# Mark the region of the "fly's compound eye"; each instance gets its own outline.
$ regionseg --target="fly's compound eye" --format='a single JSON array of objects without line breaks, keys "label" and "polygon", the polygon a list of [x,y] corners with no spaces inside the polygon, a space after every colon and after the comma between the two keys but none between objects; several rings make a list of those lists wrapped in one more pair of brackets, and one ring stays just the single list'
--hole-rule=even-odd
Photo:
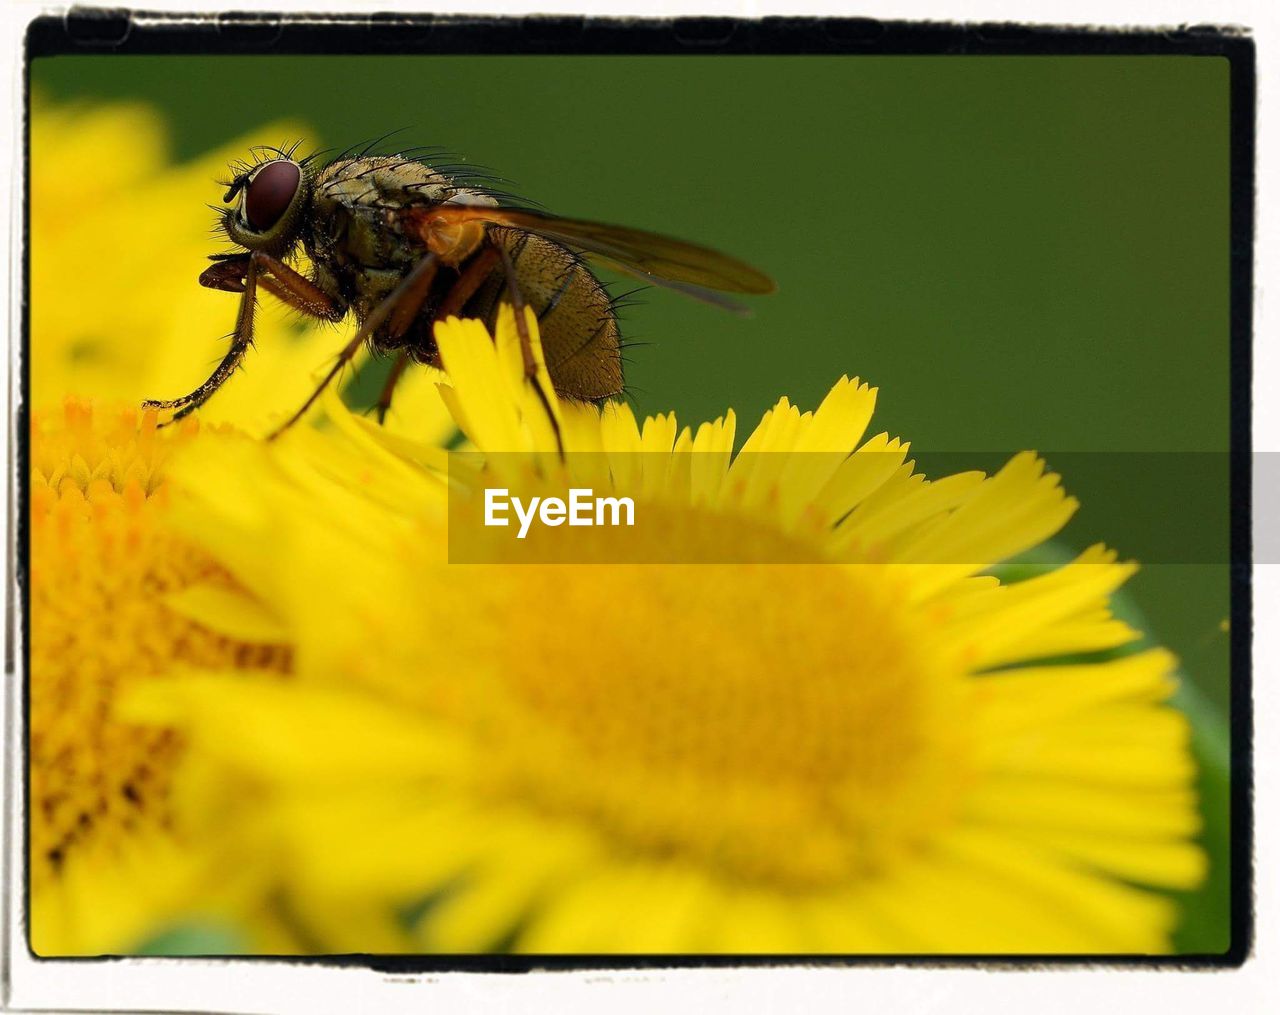
[{"label": "fly's compound eye", "polygon": [[244,208],[249,227],[258,232],[265,232],[273,228],[291,204],[300,184],[301,174],[299,166],[293,162],[281,160],[269,163],[256,173],[247,185]]}]

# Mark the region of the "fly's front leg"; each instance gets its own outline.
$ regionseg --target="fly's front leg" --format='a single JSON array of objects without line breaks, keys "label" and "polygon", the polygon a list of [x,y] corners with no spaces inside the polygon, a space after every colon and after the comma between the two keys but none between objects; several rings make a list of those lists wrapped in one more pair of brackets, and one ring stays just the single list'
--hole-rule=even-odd
[{"label": "fly's front leg", "polygon": [[346,314],[347,306],[329,295],[312,281],[278,259],[262,252],[255,252],[251,257],[259,268],[259,281],[263,288],[288,305],[311,317],[332,322],[340,321]]},{"label": "fly's front leg", "polygon": [[148,400],[143,402],[143,408],[158,409],[179,409],[172,418],[160,425],[167,426],[181,419],[203,405],[234,372],[253,340],[254,316],[258,268],[251,258],[243,263],[242,295],[230,349],[206,381],[189,394],[173,400]]},{"label": "fly's front leg", "polygon": [[307,278],[272,256],[258,252],[219,258],[201,274],[199,281],[202,286],[223,291],[243,293],[230,349],[207,380],[191,393],[174,399],[144,401],[143,408],[178,409],[173,417],[160,426],[167,426],[185,417],[203,405],[230,378],[253,343],[255,306],[258,286],[265,289],[287,304],[310,316],[331,321],[338,321],[345,315],[346,307],[326,294]]},{"label": "fly's front leg", "polygon": [[219,256],[215,262],[200,275],[199,282],[202,286],[223,291],[244,292],[250,265],[255,265],[258,285],[291,307],[307,315],[321,320],[338,321],[346,314],[346,306],[326,293],[313,282],[277,258],[262,252],[252,252],[228,257]]},{"label": "fly's front leg", "polygon": [[246,278],[252,253],[247,252],[228,256],[216,255],[212,256],[215,263],[209,266],[199,277],[199,284],[204,287],[224,291],[240,293],[244,292],[246,287]]}]

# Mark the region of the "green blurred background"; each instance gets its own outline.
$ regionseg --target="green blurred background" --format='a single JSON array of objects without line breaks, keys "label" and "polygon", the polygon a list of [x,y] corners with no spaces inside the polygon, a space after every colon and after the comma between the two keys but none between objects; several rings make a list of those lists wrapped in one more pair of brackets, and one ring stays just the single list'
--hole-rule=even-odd
[{"label": "green blurred background", "polygon": [[[443,145],[515,182],[511,189],[558,212],[668,232],[732,252],[767,270],[780,284],[747,321],[654,289],[624,317],[632,348],[628,379],[641,411],[675,410],[685,423],[720,415],[729,405],[750,422],[782,394],[810,409],[842,373],[857,374],[882,388],[875,427],[908,438],[929,473],[994,464],[1023,447],[1043,451],[1084,505],[1060,541],[1069,550],[1102,539],[1145,564],[1127,592],[1155,636],[1182,656],[1202,741],[1227,708],[1227,471],[1229,379],[1229,65],[1224,59],[1187,57],[74,57],[41,58],[32,64],[33,85],[53,98],[144,98],[169,115],[176,159],[186,159],[257,124],[288,116],[313,125],[315,145],[342,147],[403,127],[397,145]],[[1212,951],[1222,941],[1219,904],[1207,930],[1183,944]]]}]

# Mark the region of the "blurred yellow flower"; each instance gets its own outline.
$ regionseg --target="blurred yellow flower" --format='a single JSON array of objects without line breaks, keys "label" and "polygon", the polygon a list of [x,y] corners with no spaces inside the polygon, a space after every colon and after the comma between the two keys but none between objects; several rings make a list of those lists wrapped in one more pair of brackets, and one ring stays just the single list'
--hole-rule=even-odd
[{"label": "blurred yellow flower", "polygon": [[197,439],[198,424],[157,432],[155,416],[128,409],[107,414],[71,398],[61,411],[37,411],[32,420],[31,544],[30,850],[33,948],[40,954],[55,955],[127,950],[138,946],[159,925],[211,902],[206,886],[219,882],[223,901],[233,895],[234,871],[217,868],[215,850],[193,848],[168,799],[171,769],[184,747],[175,730],[137,727],[113,716],[115,701],[131,684],[180,665],[288,672],[289,651],[266,638],[230,639],[190,621],[172,608],[171,598],[199,585],[204,594],[230,594],[230,578],[210,557],[167,525],[170,491],[163,475],[173,455]]},{"label": "blurred yellow flower", "polygon": [[[372,426],[329,398],[330,430],[296,429],[275,445],[208,439],[176,465],[181,529],[247,591],[246,598],[193,597],[190,616],[230,637],[268,626],[294,646],[295,677],[286,683],[198,673],[136,686],[126,705],[132,719],[178,727],[221,780],[178,778],[175,794],[212,826],[241,829],[298,889],[404,907],[422,899],[416,946],[428,951],[821,953],[1154,953],[1168,950],[1177,909],[1158,889],[1193,887],[1204,875],[1186,720],[1167,705],[1175,661],[1163,650],[1061,666],[1052,657],[1115,648],[1137,635],[1109,613],[1108,597],[1135,569],[1100,546],[1046,575],[1006,586],[982,572],[1055,534],[1077,507],[1034,454],[1017,455],[996,474],[965,473],[930,482],[914,472],[905,444],[881,434],[864,441],[877,391],[842,379],[813,413],[779,401],[734,454],[735,417],[681,430],[671,415],[637,421],[626,406],[553,403],[566,453],[562,459],[540,398],[523,382],[512,314],[504,310],[493,338],[476,322],[449,320],[435,331],[450,383],[440,393],[494,480],[533,487],[557,478],[636,498],[636,514],[661,513],[664,525],[616,540],[582,565],[447,563],[448,497],[468,496],[467,463]],[[644,540],[676,541],[716,564],[645,564],[664,549]]]}]

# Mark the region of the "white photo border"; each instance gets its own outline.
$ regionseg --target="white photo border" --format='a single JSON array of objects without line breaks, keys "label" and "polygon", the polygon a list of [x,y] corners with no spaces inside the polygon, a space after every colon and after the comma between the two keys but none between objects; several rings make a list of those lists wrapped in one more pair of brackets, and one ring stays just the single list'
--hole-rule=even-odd
[{"label": "white photo border", "polygon": [[[1000,960],[967,966],[771,966],[559,971],[406,973],[307,960],[150,958],[47,960],[31,956],[25,938],[25,846],[23,800],[26,722],[21,664],[24,650],[11,557],[1,602],[10,621],[5,692],[0,698],[0,723],[5,735],[4,923],[0,931],[0,1010],[39,1012],[289,1012],[410,1011],[429,1006],[439,1011],[583,1011],[652,1012],[656,1007],[722,1012],[847,1008],[860,1002],[879,1012],[930,1010],[1075,1013],[1096,1006],[1135,1012],[1197,1012],[1234,1005],[1252,1011],[1280,997],[1269,919],[1280,914],[1280,891],[1271,867],[1255,864],[1256,938],[1253,953],[1240,969],[1178,969],[1137,966],[1011,966],[1008,974],[992,975]],[[1280,17],[1262,0],[1213,3],[1170,0],[1156,9],[1140,0],[1060,2],[977,0],[951,5],[930,0],[862,3],[856,11],[837,0],[814,0],[801,4],[715,0],[700,3],[561,0],[418,4],[392,1],[334,3],[329,0],[239,0],[235,9],[300,13],[399,11],[522,15],[552,11],[563,14],[670,16],[695,14],[724,16],[817,15],[959,22],[1018,21],[1072,26],[1153,27],[1203,23],[1244,25],[1257,45],[1259,123],[1255,175],[1258,185],[1280,171],[1275,128],[1265,117],[1280,107],[1280,89],[1268,68],[1280,67]],[[8,115],[1,141],[10,171],[7,317],[11,339],[9,391],[11,417],[21,399],[24,125],[23,35],[31,17],[61,10],[21,0],[0,21],[15,60],[0,85]],[[1255,222],[1255,453],[1280,451],[1280,348],[1260,338],[1276,333],[1277,311],[1262,297],[1278,263],[1280,236],[1270,204],[1259,202]],[[1264,858],[1280,844],[1275,808],[1276,750],[1266,748],[1280,711],[1280,696],[1265,677],[1280,668],[1280,634],[1259,622],[1254,643],[1254,672],[1261,675],[1254,698],[1255,857]],[[1263,564],[1253,572],[1254,610],[1257,618],[1280,616],[1280,564]],[[14,436],[10,428],[10,489],[4,507],[11,548],[20,514],[13,474]],[[163,0],[143,5],[152,10],[202,12],[206,3]],[[1280,515],[1280,504],[1254,502],[1254,530]]]}]

